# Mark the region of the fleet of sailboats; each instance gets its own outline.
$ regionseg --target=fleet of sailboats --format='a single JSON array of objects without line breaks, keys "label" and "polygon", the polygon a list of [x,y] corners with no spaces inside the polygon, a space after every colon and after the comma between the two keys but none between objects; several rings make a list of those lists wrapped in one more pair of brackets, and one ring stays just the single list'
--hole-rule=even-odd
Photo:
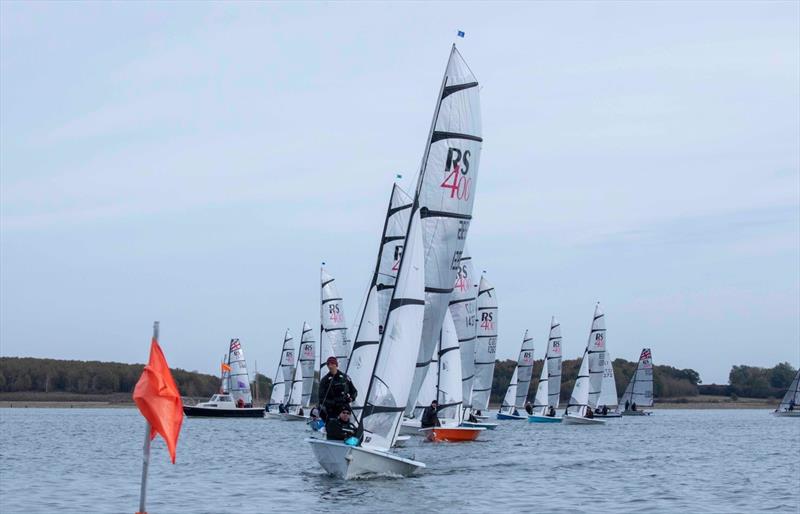
[{"label": "fleet of sailboats", "polygon": [[[317,373],[323,376],[327,359],[334,356],[360,394],[351,401],[356,436],[342,441],[316,437],[306,439],[321,467],[329,474],[346,479],[371,475],[411,475],[426,465],[396,451],[406,433],[424,434],[434,442],[474,441],[481,432],[498,424],[484,422],[489,408],[498,342],[498,303],[495,288],[483,274],[478,281],[466,244],[478,175],[482,139],[478,81],[453,44],[439,91],[414,193],[410,195],[395,183],[392,187],[371,278],[354,329],[353,347],[348,337],[342,297],[324,265],[320,270],[320,328],[318,349],[311,326],[304,322],[299,348],[295,351],[290,330],[285,331],[278,364],[264,411],[253,405],[247,369],[239,339],[232,339],[223,369],[221,390],[209,402],[184,408],[189,416],[257,416],[294,421],[315,421],[320,400],[311,398]],[[500,420],[527,420],[534,424],[603,425],[603,418],[650,414],[654,393],[652,351],[645,347],[622,397],[618,398],[614,368],[607,344],[605,317],[597,303],[575,383],[563,414],[559,415],[562,379],[563,340],[560,324],[553,315],[532,404],[528,399],[535,361],[533,338],[526,329],[513,373],[496,418]],[[800,371],[774,415],[796,417],[795,405],[800,399]],[[438,403],[437,426],[421,429],[421,414],[434,400]]]}]

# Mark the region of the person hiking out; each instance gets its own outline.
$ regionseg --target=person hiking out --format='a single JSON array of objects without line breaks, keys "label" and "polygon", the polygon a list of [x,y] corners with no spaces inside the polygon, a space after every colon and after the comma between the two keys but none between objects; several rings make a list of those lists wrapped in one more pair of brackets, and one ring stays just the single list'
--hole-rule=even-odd
[{"label": "person hiking out", "polygon": [[358,429],[350,420],[350,407],[343,407],[336,418],[330,418],[326,424],[326,437],[330,440],[338,440],[343,441],[351,437],[356,436]]},{"label": "person hiking out", "polygon": [[437,411],[438,413],[438,402],[435,400],[431,402],[430,406],[425,408],[422,415],[421,420],[421,428],[439,427],[441,424],[438,418]]},{"label": "person hiking out", "polygon": [[336,418],[345,407],[350,411],[350,403],[356,399],[358,392],[349,377],[343,372],[338,369],[338,362],[336,358],[332,356],[327,359],[328,374],[320,380],[319,395],[322,406],[323,419],[327,419]]},{"label": "person hiking out", "polygon": [[525,405],[525,409],[529,416],[533,414],[533,409],[532,405],[530,401],[527,401]]}]

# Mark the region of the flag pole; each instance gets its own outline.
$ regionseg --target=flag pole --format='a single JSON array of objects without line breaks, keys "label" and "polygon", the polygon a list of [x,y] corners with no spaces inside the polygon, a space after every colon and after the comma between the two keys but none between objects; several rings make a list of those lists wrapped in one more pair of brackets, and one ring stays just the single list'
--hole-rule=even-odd
[{"label": "flag pole", "polygon": [[[150,455],[151,439],[150,435],[151,429],[149,422],[145,422],[145,435],[143,449],[143,460],[139,508],[136,514],[146,514],[146,509],[145,505],[146,501],[146,490]],[[159,322],[155,320],[153,330],[153,339],[157,342],[159,335]]]}]

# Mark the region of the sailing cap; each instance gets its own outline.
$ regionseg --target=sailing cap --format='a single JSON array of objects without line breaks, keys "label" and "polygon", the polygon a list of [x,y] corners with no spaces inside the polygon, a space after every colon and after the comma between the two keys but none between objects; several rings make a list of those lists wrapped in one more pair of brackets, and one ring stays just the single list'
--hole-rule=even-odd
[{"label": "sailing cap", "polygon": [[330,365],[331,364],[338,366],[338,360],[333,356],[332,356],[327,359],[326,364]]}]

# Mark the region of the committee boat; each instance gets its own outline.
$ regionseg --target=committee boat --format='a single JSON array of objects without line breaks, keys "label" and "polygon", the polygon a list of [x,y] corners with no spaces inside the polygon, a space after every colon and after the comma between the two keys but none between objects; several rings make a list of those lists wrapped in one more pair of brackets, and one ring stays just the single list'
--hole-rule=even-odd
[{"label": "committee boat", "polygon": [[571,425],[603,425],[605,421],[594,418],[591,398],[599,396],[604,367],[605,347],[605,330],[604,315],[597,304],[594,314],[589,336],[573,391],[562,418],[562,424]]},{"label": "committee boat", "polygon": [[232,339],[230,343],[229,352],[223,376],[222,393],[213,395],[209,401],[190,406],[183,405],[184,414],[191,417],[249,417],[262,418],[265,414],[261,408],[253,407],[249,378],[241,346],[239,339]]},{"label": "committee boat", "polygon": [[800,404],[800,371],[799,369],[789,388],[783,398],[779,406],[773,413],[774,416],[781,417],[800,417],[800,411],[797,406]]},{"label": "committee boat", "polygon": [[562,339],[560,325],[552,316],[545,358],[543,364],[539,382],[535,396],[532,415],[528,416],[528,421],[534,423],[560,423],[563,419],[556,414],[560,401],[562,346]]},{"label": "committee boat", "polygon": [[651,415],[650,411],[641,410],[643,407],[653,407],[653,367],[651,350],[645,347],[641,352],[637,367],[620,401],[620,406],[622,410],[621,414],[625,416],[636,416]]}]

